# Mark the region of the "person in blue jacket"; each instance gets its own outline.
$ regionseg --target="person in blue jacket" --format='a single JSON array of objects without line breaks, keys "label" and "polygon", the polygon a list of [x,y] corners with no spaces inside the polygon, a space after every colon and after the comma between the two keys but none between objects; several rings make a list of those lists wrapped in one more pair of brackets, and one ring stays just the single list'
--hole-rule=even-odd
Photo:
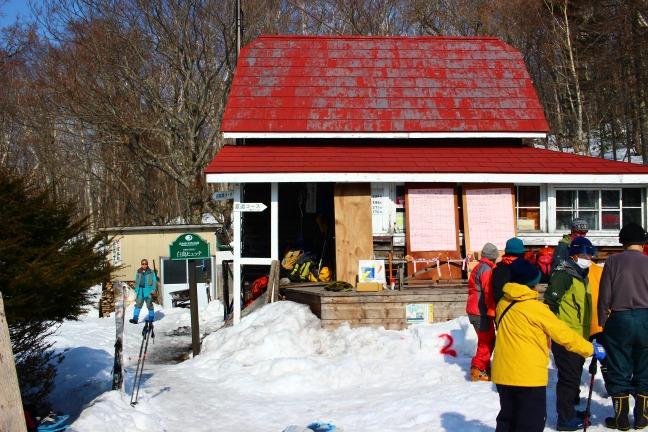
[{"label": "person in blue jacket", "polygon": [[154,310],[152,302],[155,297],[157,297],[157,275],[148,266],[148,262],[146,259],[142,259],[141,266],[137,271],[135,281],[135,288],[136,296],[133,318],[128,321],[137,325],[142,306],[145,300],[148,310],[148,316],[146,321],[153,322],[154,320]]}]

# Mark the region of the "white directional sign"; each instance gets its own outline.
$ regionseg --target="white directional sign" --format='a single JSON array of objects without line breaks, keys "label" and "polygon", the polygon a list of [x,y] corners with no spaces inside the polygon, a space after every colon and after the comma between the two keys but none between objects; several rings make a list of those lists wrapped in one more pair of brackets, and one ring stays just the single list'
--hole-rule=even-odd
[{"label": "white directional sign", "polygon": [[233,211],[236,212],[259,212],[263,211],[268,207],[262,203],[234,203]]},{"label": "white directional sign", "polygon": [[233,191],[218,191],[213,194],[213,199],[217,201],[221,200],[232,199],[233,199]]}]

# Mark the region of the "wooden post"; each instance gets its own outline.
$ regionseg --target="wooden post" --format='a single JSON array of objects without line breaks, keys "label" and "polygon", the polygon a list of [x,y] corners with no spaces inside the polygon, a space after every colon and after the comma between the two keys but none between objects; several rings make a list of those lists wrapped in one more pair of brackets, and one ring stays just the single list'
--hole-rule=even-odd
[{"label": "wooden post", "polygon": [[0,292],[0,381],[2,384],[0,387],[0,416],[0,431],[13,431],[22,432],[27,430],[18,381],[15,366],[14,358],[11,345],[10,336],[6,319],[2,295]]},{"label": "wooden post", "polygon": [[279,294],[279,282],[278,284],[279,276],[279,262],[276,260],[272,260],[271,264],[268,283],[266,293],[267,299],[267,303],[272,303],[278,300]]},{"label": "wooden post", "polygon": [[198,303],[197,287],[196,266],[196,260],[192,259],[188,260],[190,300],[190,313],[191,321],[192,343],[192,350],[194,357],[200,354],[200,337],[199,326]]}]

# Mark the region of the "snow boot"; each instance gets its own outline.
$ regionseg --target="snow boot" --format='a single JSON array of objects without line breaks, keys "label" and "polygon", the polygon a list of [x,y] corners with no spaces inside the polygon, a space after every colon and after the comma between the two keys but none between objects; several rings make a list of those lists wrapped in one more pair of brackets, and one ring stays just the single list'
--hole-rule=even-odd
[{"label": "snow boot", "polygon": [[605,421],[607,428],[620,430],[625,431],[630,430],[630,424],[628,419],[629,407],[629,395],[624,395],[622,396],[612,396],[613,403],[613,407],[615,412],[615,416],[606,418]]},{"label": "snow boot", "polygon": [[471,374],[471,380],[472,382],[483,381],[491,381],[490,376],[488,372],[480,369],[476,366],[471,366],[470,372]]},{"label": "snow boot", "polygon": [[140,308],[136,306],[134,309],[134,311],[133,318],[129,320],[129,322],[134,324],[138,324],[138,320],[141,309],[142,308]]},{"label": "snow boot", "polygon": [[[567,421],[563,420],[559,417],[557,423],[557,431],[576,431],[584,428],[584,418],[580,418],[577,414],[573,418]],[[589,421],[588,424],[589,426]]]},{"label": "snow boot", "polygon": [[635,424],[635,429],[645,429],[648,425],[648,414],[647,410],[648,406],[648,395],[637,394],[635,398],[634,414]]}]

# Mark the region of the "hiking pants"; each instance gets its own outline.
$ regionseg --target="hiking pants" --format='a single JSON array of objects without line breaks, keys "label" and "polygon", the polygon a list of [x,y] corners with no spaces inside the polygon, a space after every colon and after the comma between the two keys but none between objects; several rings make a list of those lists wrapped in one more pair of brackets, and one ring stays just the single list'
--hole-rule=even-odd
[{"label": "hiking pants", "polygon": [[541,432],[544,430],[546,421],[546,387],[528,387],[512,386],[497,384],[497,388],[500,401],[500,411],[496,419],[496,427],[495,432]]},{"label": "hiking pants", "polygon": [[471,366],[475,366],[481,370],[486,371],[490,374],[491,364],[491,356],[493,349],[495,336],[494,321],[494,317],[475,315],[469,315],[469,319],[477,334],[477,351],[471,362]]},{"label": "hiking pants", "polygon": [[575,417],[576,412],[574,406],[580,395],[580,387],[582,371],[585,359],[581,356],[571,352],[562,346],[552,341],[551,348],[556,366],[558,370],[558,381],[556,387],[556,393],[557,397],[556,404],[556,409],[559,416],[562,420],[568,421]]},{"label": "hiking pants", "polygon": [[636,309],[622,312],[612,312],[604,328],[606,342],[608,369],[606,388],[610,396],[619,396],[639,393],[648,395],[648,309]]}]

